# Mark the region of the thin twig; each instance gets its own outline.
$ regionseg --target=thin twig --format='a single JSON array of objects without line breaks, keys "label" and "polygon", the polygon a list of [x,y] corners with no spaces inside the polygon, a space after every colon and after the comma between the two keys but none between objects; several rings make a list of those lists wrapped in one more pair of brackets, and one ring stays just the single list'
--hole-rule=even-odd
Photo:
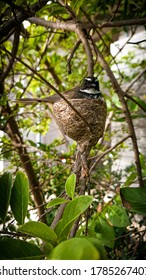
[{"label": "thin twig", "polygon": [[146,112],[146,108],[144,107],[143,106],[143,105],[138,102],[138,101],[134,99],[135,98],[129,95],[130,94],[125,93],[125,97],[126,97],[131,100],[136,104],[145,112]]},{"label": "thin twig", "polygon": [[90,158],[91,160],[96,158],[96,159],[92,166],[91,167],[89,173],[90,171],[90,175],[91,173],[100,160],[106,155],[113,150],[122,143],[130,137],[132,136],[128,135],[123,138],[113,146],[108,149],[100,155],[95,157]]},{"label": "thin twig", "polygon": [[19,40],[20,32],[21,29],[19,24],[15,30],[14,38],[13,43],[12,51],[11,55],[11,59],[10,59],[8,64],[5,70],[1,76],[0,77],[1,82],[3,82],[8,75],[11,70],[13,65],[15,61],[15,56],[16,56],[19,44]]},{"label": "thin twig", "polygon": [[109,21],[111,21],[109,22],[113,21],[116,15],[116,14],[118,11],[121,4],[122,0],[119,0],[116,8],[112,17],[111,17]]},{"label": "thin twig", "polygon": [[128,42],[128,44],[136,44],[136,45],[141,43],[146,42],[146,39],[143,40],[142,40],[135,42]]},{"label": "thin twig", "polygon": [[145,72],[146,74],[146,68],[142,70],[131,82],[128,86],[125,91],[126,94],[130,89],[141,77]]},{"label": "thin twig", "polygon": [[78,40],[75,45],[67,59],[67,64],[68,74],[71,74],[71,60],[72,60],[75,53],[79,46],[80,46],[81,42],[82,41]]},{"label": "thin twig", "polygon": [[73,19],[75,24],[75,30],[74,30],[78,36],[82,43],[86,53],[87,59],[88,76],[91,76],[91,78],[94,74],[94,64],[92,51],[88,40],[87,36],[83,30],[85,30],[85,27],[80,27],[80,23],[77,20],[76,14],[74,12],[71,8],[67,3],[66,1],[58,0],[58,3],[66,9],[69,14]]},{"label": "thin twig", "polygon": [[[54,229],[55,228],[57,224],[60,220],[62,217],[67,204],[68,203],[63,203],[65,204],[61,204],[58,209],[54,219],[51,225],[51,228]],[[65,198],[68,199],[68,197]]]},{"label": "thin twig", "polygon": [[102,145],[102,144],[104,141],[104,136],[105,132],[107,132],[108,131],[111,124],[111,121],[113,117],[114,113],[114,111],[110,111],[106,119],[105,127],[104,131],[103,136],[99,139],[98,144]]},{"label": "thin twig", "polygon": [[[72,227],[72,228],[70,232],[70,238],[74,237],[75,236],[79,226],[80,218],[81,220],[81,214],[76,220]],[[82,195],[86,194],[85,193],[86,188],[87,184],[87,179],[88,178],[84,177],[80,180],[81,185],[80,189],[79,196]],[[87,225],[86,226],[87,228]]]}]

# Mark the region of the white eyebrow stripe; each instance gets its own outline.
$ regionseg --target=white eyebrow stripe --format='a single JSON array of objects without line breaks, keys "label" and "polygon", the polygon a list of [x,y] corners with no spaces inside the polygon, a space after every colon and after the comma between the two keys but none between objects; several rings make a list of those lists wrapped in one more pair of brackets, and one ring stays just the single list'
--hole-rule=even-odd
[{"label": "white eyebrow stripe", "polygon": [[81,92],[84,92],[88,94],[98,94],[101,92],[96,90],[97,89],[90,88],[88,89],[80,89]]},{"label": "white eyebrow stripe", "polygon": [[92,77],[86,77],[85,80],[89,81],[98,82],[98,79],[96,78],[93,79]]},{"label": "white eyebrow stripe", "polygon": [[85,79],[85,80],[90,81],[94,80],[93,79],[89,77],[88,77],[86,78]]}]

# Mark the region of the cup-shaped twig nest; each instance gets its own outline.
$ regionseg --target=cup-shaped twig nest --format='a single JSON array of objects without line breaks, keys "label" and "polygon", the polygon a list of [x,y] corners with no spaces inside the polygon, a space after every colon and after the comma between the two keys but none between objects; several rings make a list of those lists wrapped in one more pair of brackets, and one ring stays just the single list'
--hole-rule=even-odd
[{"label": "cup-shaped twig nest", "polygon": [[[54,112],[57,119],[57,122],[61,130],[68,136],[77,142],[79,146],[85,146],[89,149],[96,144],[103,134],[105,125],[107,109],[106,108],[106,104],[104,100],[100,99],[101,98],[97,99],[85,98],[87,99],[70,99],[69,101],[80,114],[81,114],[83,118],[82,120],[75,111],[63,100],[56,102],[53,106]],[[87,127],[87,125],[84,120],[89,123]]]}]

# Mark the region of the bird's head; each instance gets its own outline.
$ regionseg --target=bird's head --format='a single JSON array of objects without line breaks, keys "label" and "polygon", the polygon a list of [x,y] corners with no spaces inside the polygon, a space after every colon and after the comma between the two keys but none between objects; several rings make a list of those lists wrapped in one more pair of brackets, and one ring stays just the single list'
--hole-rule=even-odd
[{"label": "bird's head", "polygon": [[102,96],[100,92],[98,79],[95,77],[87,77],[83,80],[83,84],[82,82],[80,89],[80,92],[85,94],[86,95],[88,96],[86,97],[93,98],[97,98],[101,96]]}]

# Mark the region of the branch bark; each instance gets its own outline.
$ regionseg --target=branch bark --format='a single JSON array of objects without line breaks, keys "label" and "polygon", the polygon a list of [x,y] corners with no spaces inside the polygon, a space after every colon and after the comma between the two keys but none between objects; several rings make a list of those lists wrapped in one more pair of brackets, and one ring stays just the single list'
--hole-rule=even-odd
[{"label": "branch bark", "polygon": [[11,57],[7,66],[5,70],[1,75],[0,78],[2,84],[3,82],[8,75],[12,68],[13,64],[15,60],[15,56],[16,56],[19,44],[19,40],[20,32],[21,28],[20,25],[18,25],[15,30],[14,37],[13,45],[12,50]]},{"label": "branch bark", "polygon": [[74,21],[75,27],[75,31],[82,43],[86,53],[87,59],[87,66],[88,76],[91,76],[91,78],[94,74],[94,64],[92,51],[88,40],[87,35],[84,31],[85,29],[86,31],[85,27],[81,27],[79,21],[78,23],[77,17],[73,10],[71,8],[67,3],[66,1],[58,0],[58,2],[61,6],[65,8],[68,13]]},{"label": "branch bark", "polygon": [[[98,28],[101,29],[107,27],[111,28],[116,27],[130,26],[137,25],[142,25],[146,24],[146,18],[139,18],[134,19],[131,19],[118,21],[108,22],[101,23],[101,21],[97,21],[92,23],[87,21],[83,22],[80,23],[80,28],[84,29],[84,28],[88,30],[89,29],[93,28],[93,24],[94,26],[94,28]],[[76,27],[74,22],[67,22],[55,21],[57,22],[47,21],[46,20],[36,17],[30,17],[32,18],[28,18],[28,21],[37,25],[39,25],[43,26],[47,28],[58,29],[62,30],[75,31]]]},{"label": "branch bark", "polygon": [[[124,97],[124,91],[122,90],[109,66],[105,60],[103,56],[96,46],[94,45],[94,49],[95,48],[98,60],[101,65],[106,72],[109,77],[114,89],[115,89],[116,92],[122,105],[123,112],[124,112],[128,127],[129,133],[131,136],[134,154],[136,167],[138,176],[138,180],[139,184],[140,187],[144,187],[144,185],[142,175],[141,165],[140,161],[138,145],[133,123],[131,117],[127,104]],[[95,43],[92,41],[93,44]]]},{"label": "branch bark", "polygon": [[[122,143],[130,137],[130,135],[129,135],[127,136],[126,136],[123,138],[113,146],[108,149],[100,155],[98,156],[96,156],[96,160],[95,161],[91,167],[89,172],[91,173],[100,160],[106,155],[113,150]],[[94,156],[93,158],[89,158],[91,159],[95,158]]]},{"label": "branch bark", "polygon": [[[47,28],[59,29],[66,30],[74,31],[75,27],[75,23],[66,22],[66,23],[58,21],[56,22],[47,21],[32,16],[35,16],[37,11],[39,11],[42,7],[46,5],[48,1],[46,0],[38,0],[38,2],[29,6],[30,7],[25,8],[25,9],[21,7],[20,9],[15,11],[15,16],[9,19],[0,29],[0,37],[2,41],[4,37],[8,38],[8,34],[11,34],[13,30],[18,24],[18,23],[22,23],[25,20],[29,20],[29,21],[46,27]],[[94,24],[94,27],[102,28],[107,27],[111,27],[109,28],[115,27],[119,27],[137,25],[142,25],[146,24],[146,18],[134,18],[136,19],[132,19],[109,22],[103,22],[104,18],[101,23],[101,21],[96,21]],[[80,25],[81,29],[84,28],[88,30],[89,29],[93,27],[92,23],[86,22],[82,22]]]},{"label": "branch bark", "polygon": [[44,210],[42,193],[41,189],[31,162],[31,160],[28,153],[23,141],[23,140],[18,128],[17,123],[12,115],[12,113],[9,105],[7,102],[7,106],[2,108],[3,115],[8,117],[7,124],[4,131],[5,131],[12,141],[15,149],[17,150],[19,156],[29,180],[30,186],[31,191],[34,198],[35,206],[37,207],[39,216],[39,217],[43,216],[42,221],[45,222]]},{"label": "branch bark", "polygon": [[[14,118],[10,107],[8,101],[5,106],[2,106],[2,115],[7,118],[7,122],[6,126],[3,130],[5,131],[12,141],[14,147],[17,151],[25,171],[28,177],[30,185],[30,188],[34,198],[34,203],[38,210],[38,215],[41,216],[44,214],[43,198],[39,184],[28,153],[23,141],[23,139],[20,133],[17,123]],[[4,82],[6,78],[11,70],[15,61],[15,59],[17,52],[19,44],[20,26],[21,25],[18,25],[15,32],[14,37],[12,52],[13,53],[8,52],[11,56],[8,65],[3,73],[1,74],[0,79],[1,90],[2,92],[0,94],[3,95],[4,89]],[[45,217],[44,215],[42,221],[46,222],[45,221]]]}]

